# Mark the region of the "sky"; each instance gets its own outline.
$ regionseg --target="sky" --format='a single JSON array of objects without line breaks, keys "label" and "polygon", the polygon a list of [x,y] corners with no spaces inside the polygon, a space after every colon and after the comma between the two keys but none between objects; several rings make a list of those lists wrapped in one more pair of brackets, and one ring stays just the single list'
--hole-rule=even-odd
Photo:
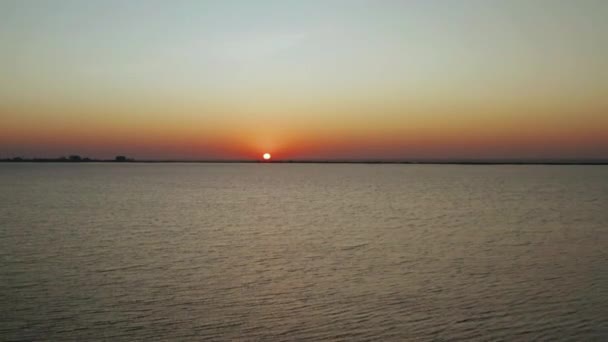
[{"label": "sky", "polygon": [[276,159],[400,159],[608,158],[608,0],[420,1],[356,0],[342,1],[186,1],[0,0],[0,157],[55,157],[74,154],[99,158],[127,155],[140,159],[259,159],[267,151]]}]

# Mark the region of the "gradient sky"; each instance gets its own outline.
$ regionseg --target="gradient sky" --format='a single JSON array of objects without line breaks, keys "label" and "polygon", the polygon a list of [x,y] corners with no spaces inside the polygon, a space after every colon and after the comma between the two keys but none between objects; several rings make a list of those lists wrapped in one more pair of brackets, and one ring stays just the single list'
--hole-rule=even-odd
[{"label": "gradient sky", "polygon": [[0,156],[52,157],[73,154],[104,158],[123,153],[141,159],[254,159],[269,151],[277,159],[327,158],[331,159],[486,158],[608,158],[608,1],[527,0],[523,1],[144,1],[52,1],[0,0]]}]

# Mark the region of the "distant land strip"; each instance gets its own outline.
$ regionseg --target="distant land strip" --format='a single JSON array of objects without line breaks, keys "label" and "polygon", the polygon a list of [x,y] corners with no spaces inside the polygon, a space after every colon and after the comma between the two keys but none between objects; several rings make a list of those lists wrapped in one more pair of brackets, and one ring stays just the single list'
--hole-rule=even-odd
[{"label": "distant land strip", "polygon": [[27,158],[17,157],[0,159],[0,163],[250,163],[273,164],[424,164],[457,165],[608,165],[608,159],[554,159],[550,160],[544,159],[489,159],[485,160],[465,159],[443,159],[401,160],[374,160],[370,159],[352,160],[325,160],[321,159],[299,160],[273,160],[269,161],[261,160],[223,160],[219,159],[207,160],[181,160],[177,159],[173,160],[169,159],[163,160],[145,159],[139,160],[122,156],[118,156],[113,159],[98,159],[76,156],[52,158]]}]

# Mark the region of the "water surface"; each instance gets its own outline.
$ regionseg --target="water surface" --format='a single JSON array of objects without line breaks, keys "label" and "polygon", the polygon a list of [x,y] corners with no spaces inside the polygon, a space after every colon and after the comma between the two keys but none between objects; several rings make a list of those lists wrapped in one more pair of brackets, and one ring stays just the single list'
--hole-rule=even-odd
[{"label": "water surface", "polygon": [[608,339],[608,166],[517,166],[265,164],[29,164],[0,164],[0,339],[5,340],[295,340],[513,340],[586,341]]}]

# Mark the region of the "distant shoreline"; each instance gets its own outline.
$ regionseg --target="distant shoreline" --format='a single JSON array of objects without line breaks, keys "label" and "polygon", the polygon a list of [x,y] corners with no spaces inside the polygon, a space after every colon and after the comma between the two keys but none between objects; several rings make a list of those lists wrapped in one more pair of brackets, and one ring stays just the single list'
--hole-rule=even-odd
[{"label": "distant shoreline", "polygon": [[377,161],[371,160],[275,160],[271,161],[253,160],[127,160],[85,159],[79,160],[38,158],[28,159],[22,158],[20,159],[0,159],[0,163],[60,163],[65,164],[99,163],[134,164],[173,163],[188,163],[190,164],[203,163],[260,164],[382,164],[405,165],[608,165],[608,160],[552,160],[548,161],[520,160],[434,160],[408,161],[399,161],[381,160]]}]

